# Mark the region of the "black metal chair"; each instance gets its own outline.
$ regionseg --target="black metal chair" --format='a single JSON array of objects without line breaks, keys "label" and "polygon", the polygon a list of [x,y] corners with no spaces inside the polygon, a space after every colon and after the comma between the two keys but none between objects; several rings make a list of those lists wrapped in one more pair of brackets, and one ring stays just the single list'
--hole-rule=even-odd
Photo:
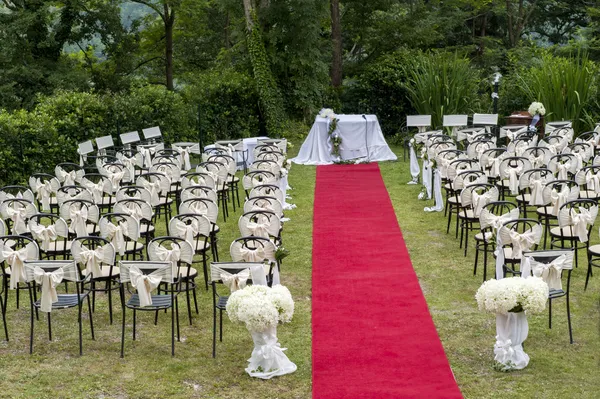
[{"label": "black metal chair", "polygon": [[[179,281],[174,278],[171,262],[129,261],[119,261],[120,277],[120,294],[122,309],[121,359],[124,357],[125,329],[126,319],[126,309],[131,309],[133,313],[133,340],[136,341],[136,318],[138,311],[148,311],[155,312],[155,326],[157,323],[159,310],[171,309],[171,355],[175,356],[175,324],[177,324],[177,340],[180,340],[177,294]],[[150,294],[160,284],[165,284],[169,286],[166,294]],[[132,288],[138,292],[132,292]]]},{"label": "black metal chair", "polygon": [[503,277],[508,273],[515,275],[521,275],[520,267],[522,254],[527,251],[531,251],[536,250],[541,240],[542,230],[542,224],[538,221],[534,219],[525,219],[521,218],[505,222],[498,230],[497,236],[498,256],[502,256]]},{"label": "black metal chair", "polygon": [[[64,260],[47,260],[45,261],[25,261],[25,269],[30,297],[31,312],[30,319],[30,354],[33,353],[34,311],[37,315],[37,310],[47,313],[49,341],[52,341],[51,312],[57,310],[78,307],[79,344],[79,354],[82,355],[82,302],[87,301],[92,341],[95,339],[94,335],[92,309],[89,297],[90,292],[86,287],[90,281],[92,275],[82,278],[74,261]],[[64,294],[52,293],[63,279],[75,283],[77,293],[71,294]],[[42,291],[41,299],[36,299],[36,293],[39,285]]]}]

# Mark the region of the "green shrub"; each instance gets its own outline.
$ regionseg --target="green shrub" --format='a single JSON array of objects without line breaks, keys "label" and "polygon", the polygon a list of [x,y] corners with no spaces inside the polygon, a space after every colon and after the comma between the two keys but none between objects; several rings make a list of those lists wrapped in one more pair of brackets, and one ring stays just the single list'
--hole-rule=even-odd
[{"label": "green shrub", "polygon": [[253,80],[249,75],[230,69],[217,70],[213,69],[191,78],[192,83],[184,89],[186,101],[192,104],[199,116],[201,126],[205,136],[204,142],[214,142],[215,140],[239,138],[256,136],[260,134],[261,129],[259,117],[259,101]]},{"label": "green shrub", "polygon": [[385,55],[370,65],[357,77],[346,81],[344,91],[342,95],[344,113],[376,113],[385,136],[389,136],[399,132],[404,125],[407,114],[413,113],[414,109],[409,101],[406,87],[407,77],[406,71],[408,66],[413,60],[414,51],[402,50],[391,54]]},{"label": "green shrub", "polygon": [[584,110],[592,106],[597,92],[597,78],[598,68],[596,64],[588,59],[586,54],[579,54],[569,58],[553,56],[547,53],[541,60],[541,64],[525,70],[517,75],[518,81],[522,91],[527,97],[529,102],[538,101],[542,102],[547,110],[546,121],[571,120],[575,131],[579,132],[583,126]]},{"label": "green shrub", "polygon": [[480,104],[478,91],[481,80],[478,71],[471,66],[469,60],[456,54],[440,53],[430,53],[415,57],[406,68],[406,73],[408,77],[407,90],[412,105],[419,114],[432,115],[432,123],[435,128],[442,125],[443,115],[460,114],[471,114],[479,110]]}]

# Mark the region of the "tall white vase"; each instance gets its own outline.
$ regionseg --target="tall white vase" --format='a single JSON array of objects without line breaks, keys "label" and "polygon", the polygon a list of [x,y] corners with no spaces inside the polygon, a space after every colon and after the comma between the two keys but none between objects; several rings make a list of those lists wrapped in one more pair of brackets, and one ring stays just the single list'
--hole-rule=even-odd
[{"label": "tall white vase", "polygon": [[501,368],[505,370],[514,369],[523,369],[529,364],[529,357],[524,351],[522,345],[526,339],[528,334],[528,325],[527,318],[524,312],[520,312],[514,313],[510,312],[506,315],[502,314],[496,314],[496,327],[497,331],[496,342],[494,346],[495,361],[499,363]]},{"label": "tall white vase", "polygon": [[281,348],[277,338],[277,332],[276,327],[269,327],[265,331],[257,332],[251,332],[254,344],[254,348],[250,359],[248,359],[249,364],[245,371],[252,377],[267,379],[278,376],[295,372],[298,367],[288,359],[284,352],[288,348]]}]

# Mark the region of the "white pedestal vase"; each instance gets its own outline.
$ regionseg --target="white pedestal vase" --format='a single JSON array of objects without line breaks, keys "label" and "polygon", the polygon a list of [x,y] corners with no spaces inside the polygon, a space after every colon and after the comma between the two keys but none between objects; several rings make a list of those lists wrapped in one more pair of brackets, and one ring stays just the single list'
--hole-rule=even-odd
[{"label": "white pedestal vase", "polygon": [[288,348],[281,348],[277,338],[277,332],[276,327],[270,327],[264,331],[258,332],[251,332],[254,343],[254,348],[250,359],[248,359],[248,367],[244,370],[252,377],[267,379],[295,372],[298,367],[288,359],[284,352]]},{"label": "white pedestal vase", "polygon": [[496,314],[496,327],[497,331],[496,342],[494,346],[495,361],[499,363],[499,367],[503,370],[522,369],[528,365],[529,361],[529,357],[523,350],[522,344],[526,339],[528,335],[528,323],[527,318],[524,312],[518,312],[516,313],[510,312],[506,315],[502,314]]}]

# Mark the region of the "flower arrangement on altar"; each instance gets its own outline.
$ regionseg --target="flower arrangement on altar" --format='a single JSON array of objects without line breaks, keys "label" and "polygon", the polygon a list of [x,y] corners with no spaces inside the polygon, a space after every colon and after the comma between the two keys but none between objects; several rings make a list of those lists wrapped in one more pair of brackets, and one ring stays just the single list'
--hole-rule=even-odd
[{"label": "flower arrangement on altar", "polygon": [[518,312],[525,311],[530,314],[539,313],[545,310],[546,303],[548,299],[548,286],[541,278],[535,277],[526,278],[516,277],[511,277],[498,280],[492,279],[484,282],[475,295],[480,310],[492,313],[506,314],[510,312]]},{"label": "flower arrangement on altar", "polygon": [[546,112],[544,105],[540,102],[532,102],[530,106],[529,107],[528,112],[533,116],[538,115],[543,116],[547,113]]},{"label": "flower arrangement on altar", "polygon": [[320,110],[319,115],[320,117],[329,119],[330,123],[329,122],[328,136],[332,146],[331,153],[338,161],[341,159],[340,154],[340,148],[342,141],[342,139],[338,132],[336,132],[337,124],[340,120],[336,118],[336,115],[332,109],[327,108]]}]

